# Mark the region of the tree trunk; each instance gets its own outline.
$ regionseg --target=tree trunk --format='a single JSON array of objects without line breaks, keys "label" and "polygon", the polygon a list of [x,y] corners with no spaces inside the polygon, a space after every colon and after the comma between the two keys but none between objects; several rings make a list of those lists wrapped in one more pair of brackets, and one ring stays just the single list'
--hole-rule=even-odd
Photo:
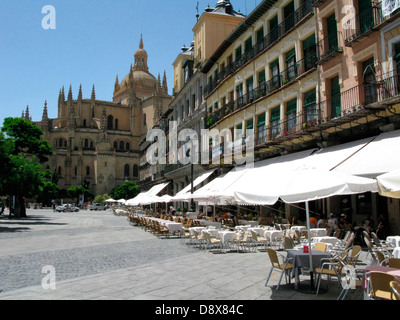
[{"label": "tree trunk", "polygon": [[26,210],[24,197],[20,196],[16,196],[15,201],[15,205],[14,216],[17,217],[26,217]]}]

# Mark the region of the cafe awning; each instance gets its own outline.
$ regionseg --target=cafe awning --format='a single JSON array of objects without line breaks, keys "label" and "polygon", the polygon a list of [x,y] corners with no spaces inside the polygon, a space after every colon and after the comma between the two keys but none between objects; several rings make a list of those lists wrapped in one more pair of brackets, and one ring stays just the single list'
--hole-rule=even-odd
[{"label": "cafe awning", "polygon": [[[181,190],[173,197],[172,197],[171,201],[186,201],[187,197],[186,199],[187,194],[191,192],[191,183],[189,183],[186,187]],[[202,174],[193,181],[193,187],[195,188],[202,183],[207,179],[214,173],[216,169],[212,169]]]}]

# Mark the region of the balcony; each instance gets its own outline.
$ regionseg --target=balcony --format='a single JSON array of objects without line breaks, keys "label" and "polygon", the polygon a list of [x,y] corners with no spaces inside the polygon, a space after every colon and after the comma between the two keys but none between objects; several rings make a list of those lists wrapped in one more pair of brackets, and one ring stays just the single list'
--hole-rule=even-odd
[{"label": "balcony", "polygon": [[353,18],[349,20],[343,25],[344,29],[344,43],[346,47],[351,47],[374,31],[376,31],[378,26],[384,21],[382,14],[381,6],[375,6],[368,10],[365,10],[358,15]]},{"label": "balcony", "polygon": [[318,42],[317,46],[318,54],[319,60],[318,58],[317,64],[321,64],[326,62],[343,53],[343,48],[340,44],[342,40],[342,36],[341,32],[337,32],[330,35],[329,35]]},{"label": "balcony", "polygon": [[317,60],[316,54],[312,54],[298,61],[292,66],[288,68],[276,76],[272,77],[269,81],[263,82],[256,88],[251,90],[237,99],[226,104],[212,113],[209,113],[205,119],[205,127],[210,128],[226,116],[247,106],[258,100],[268,96],[274,93],[278,90],[286,86],[289,86],[292,82],[297,81],[308,73],[315,69]]},{"label": "balcony", "polygon": [[303,5],[302,5],[284,20],[282,22],[260,41],[233,62],[229,64],[218,73],[217,77],[207,84],[204,90],[205,97],[206,96],[211,93],[223,80],[232,75],[250,61],[267,49],[276,43],[286,35],[293,29],[308,18],[312,16],[313,12],[313,5],[316,0],[306,0]]}]

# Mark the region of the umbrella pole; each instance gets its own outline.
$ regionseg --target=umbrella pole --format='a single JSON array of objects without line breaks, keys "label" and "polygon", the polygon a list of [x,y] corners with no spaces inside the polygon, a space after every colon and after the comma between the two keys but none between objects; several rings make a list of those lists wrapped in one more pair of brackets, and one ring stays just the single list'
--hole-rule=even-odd
[{"label": "umbrella pole", "polygon": [[314,290],[314,286],[313,269],[312,259],[311,244],[311,238],[310,225],[309,204],[307,200],[305,203],[306,211],[307,229],[308,237],[309,255],[310,272],[311,288],[313,290]]}]

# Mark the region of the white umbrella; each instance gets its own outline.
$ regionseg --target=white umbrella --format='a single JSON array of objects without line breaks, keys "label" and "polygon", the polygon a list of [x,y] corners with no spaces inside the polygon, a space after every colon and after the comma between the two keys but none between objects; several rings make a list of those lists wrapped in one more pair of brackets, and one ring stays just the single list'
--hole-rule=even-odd
[{"label": "white umbrella", "polygon": [[386,173],[381,175],[376,178],[377,180],[378,185],[379,189],[379,193],[383,196],[400,199],[400,169],[398,169]]},{"label": "white umbrella", "polygon": [[111,198],[106,200],[104,201],[106,202],[117,202],[117,201]]}]

